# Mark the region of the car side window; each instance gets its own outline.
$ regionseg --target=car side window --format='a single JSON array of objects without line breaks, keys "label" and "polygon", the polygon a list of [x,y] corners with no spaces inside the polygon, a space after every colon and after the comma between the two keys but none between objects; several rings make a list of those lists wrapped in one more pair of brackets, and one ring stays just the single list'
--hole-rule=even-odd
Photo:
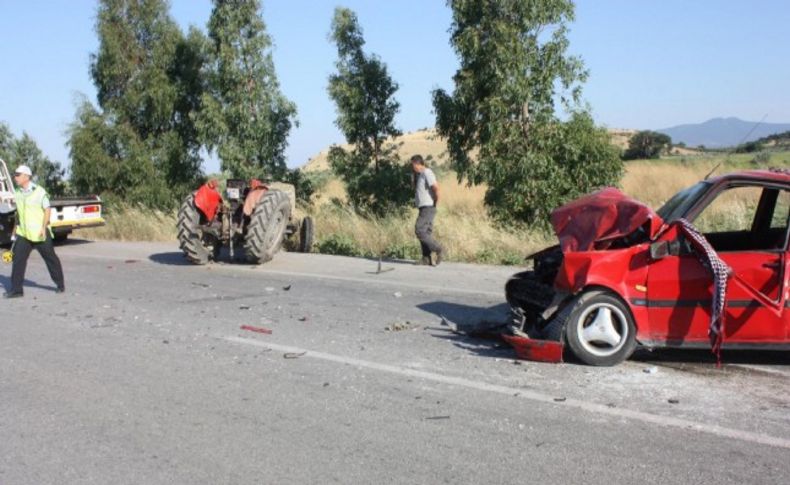
[{"label": "car side window", "polygon": [[706,237],[713,248],[719,252],[748,251],[774,251],[784,248],[787,237],[788,219],[790,212],[790,192],[774,187],[750,186],[733,186],[722,191],[698,214],[692,222]]},{"label": "car side window", "polygon": [[771,221],[770,227],[773,229],[781,229],[786,230],[788,225],[788,219],[790,216],[790,191],[785,190],[781,190],[778,195]]},{"label": "car side window", "polygon": [[751,229],[757,207],[762,191],[762,187],[736,186],[727,189],[719,193],[702,211],[692,223],[704,234],[747,232]]}]

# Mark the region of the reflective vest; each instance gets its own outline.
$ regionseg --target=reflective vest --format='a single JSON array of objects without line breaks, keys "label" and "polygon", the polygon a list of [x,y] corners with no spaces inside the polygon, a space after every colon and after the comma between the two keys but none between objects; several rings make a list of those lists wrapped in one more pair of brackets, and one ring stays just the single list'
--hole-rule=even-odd
[{"label": "reflective vest", "polygon": [[17,223],[16,234],[33,242],[41,242],[45,240],[41,235],[41,230],[44,222],[45,210],[43,207],[43,201],[47,194],[45,190],[40,186],[36,186],[31,192],[25,193],[20,189],[16,189],[15,196],[17,215]]}]

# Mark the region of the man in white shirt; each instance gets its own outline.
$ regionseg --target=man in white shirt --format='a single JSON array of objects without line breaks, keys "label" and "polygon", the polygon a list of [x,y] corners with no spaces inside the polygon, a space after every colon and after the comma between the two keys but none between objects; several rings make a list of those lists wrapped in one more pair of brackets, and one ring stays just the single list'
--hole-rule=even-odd
[{"label": "man in white shirt", "polygon": [[[441,263],[443,256],[443,248],[432,236],[433,225],[440,192],[438,183],[435,175],[431,169],[427,167],[421,155],[414,155],[411,159],[412,168],[414,173],[415,199],[415,206],[420,210],[415,226],[415,233],[420,242],[422,251],[422,259],[416,264],[423,265],[437,265]],[[436,259],[432,262],[431,253],[436,253]]]}]

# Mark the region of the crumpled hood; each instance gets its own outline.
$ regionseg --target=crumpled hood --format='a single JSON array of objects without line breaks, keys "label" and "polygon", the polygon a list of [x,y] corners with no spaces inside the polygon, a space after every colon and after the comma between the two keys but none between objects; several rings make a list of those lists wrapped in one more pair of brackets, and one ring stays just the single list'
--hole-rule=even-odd
[{"label": "crumpled hood", "polygon": [[587,251],[595,249],[595,242],[610,240],[625,236],[644,225],[651,239],[655,236],[664,222],[651,208],[625,195],[616,188],[609,187],[584,196],[555,209],[551,215],[551,223],[559,239],[562,252]]}]

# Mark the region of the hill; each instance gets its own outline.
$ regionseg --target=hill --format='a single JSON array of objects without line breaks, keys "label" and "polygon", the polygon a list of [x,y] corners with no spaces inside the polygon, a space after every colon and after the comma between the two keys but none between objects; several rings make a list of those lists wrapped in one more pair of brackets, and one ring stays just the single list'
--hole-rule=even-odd
[{"label": "hill", "polygon": [[656,130],[657,131],[669,135],[674,143],[682,142],[691,147],[703,146],[711,148],[732,147],[745,142],[758,140],[780,132],[790,131],[790,123],[763,123],[746,121],[733,117],[728,118],[715,118],[699,124],[687,124]]},{"label": "hill", "polygon": [[[445,164],[448,160],[445,141],[439,137],[434,129],[425,129],[414,132],[406,133],[399,137],[387,141],[398,144],[398,157],[405,161],[415,154],[420,154],[434,164]],[[329,148],[326,148],[313,157],[301,169],[308,172],[329,170],[328,159]],[[623,151],[627,147],[629,138],[638,130],[628,129],[609,129],[613,144]],[[696,153],[692,150],[685,150],[677,148],[672,153],[683,154]],[[349,145],[343,144],[341,148],[350,149]]]},{"label": "hill", "polygon": [[[425,129],[414,132],[406,133],[393,139],[388,139],[388,143],[395,143],[398,147],[397,151],[399,159],[406,160],[415,154],[419,154],[434,164],[441,164],[447,162],[446,144],[444,140],[439,137],[434,129]],[[310,159],[302,168],[303,171],[312,172],[328,170],[329,166],[327,158],[330,148],[326,148]],[[347,150],[351,147],[345,143],[339,146]]]}]

